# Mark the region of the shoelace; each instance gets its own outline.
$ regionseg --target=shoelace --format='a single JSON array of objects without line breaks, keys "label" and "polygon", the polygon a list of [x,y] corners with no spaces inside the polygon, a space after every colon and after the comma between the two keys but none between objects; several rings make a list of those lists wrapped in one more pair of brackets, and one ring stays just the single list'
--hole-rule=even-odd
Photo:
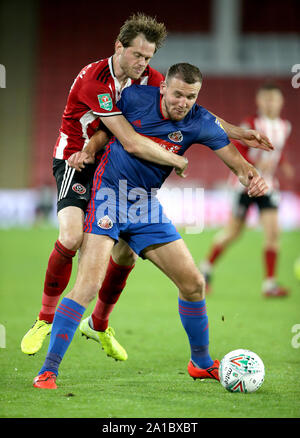
[{"label": "shoelace", "polygon": [[108,327],[106,331],[107,334],[111,336],[114,336],[115,334],[114,330],[112,329],[114,328]]}]

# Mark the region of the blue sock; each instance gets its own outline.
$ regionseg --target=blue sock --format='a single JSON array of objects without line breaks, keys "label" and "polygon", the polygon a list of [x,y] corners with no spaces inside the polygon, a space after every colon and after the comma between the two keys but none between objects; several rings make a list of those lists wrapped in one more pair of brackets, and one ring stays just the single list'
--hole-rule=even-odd
[{"label": "blue sock", "polygon": [[44,363],[39,373],[40,375],[46,371],[51,371],[57,375],[58,375],[58,367],[71,342],[85,310],[85,308],[73,300],[67,298],[63,298],[55,313],[52,328],[48,352]]},{"label": "blue sock", "polygon": [[206,311],[206,306],[205,299],[196,302],[184,301],[179,298],[178,300],[179,308],[179,312],[182,324],[188,336],[191,350],[191,359],[194,363],[196,365],[201,368],[208,368],[214,363],[209,354],[209,340],[208,319]]}]

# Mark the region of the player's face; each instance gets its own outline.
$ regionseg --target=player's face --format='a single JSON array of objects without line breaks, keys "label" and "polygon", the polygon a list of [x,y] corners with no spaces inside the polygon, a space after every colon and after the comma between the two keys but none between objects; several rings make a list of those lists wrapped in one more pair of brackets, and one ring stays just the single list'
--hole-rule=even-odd
[{"label": "player's face", "polygon": [[116,48],[116,52],[119,57],[119,65],[124,75],[134,80],[139,79],[153,56],[156,48],[155,43],[151,43],[147,41],[143,35],[138,35],[132,42],[130,46],[126,48],[118,41]]},{"label": "player's face", "polygon": [[161,85],[160,91],[162,95],[162,110],[164,117],[168,118],[175,121],[179,121],[183,119],[189,112],[196,101],[199,92],[201,88],[201,82],[196,82],[193,84],[188,84],[179,78],[175,76],[168,80],[168,83],[164,82]]},{"label": "player's face", "polygon": [[258,111],[263,115],[270,118],[275,118],[279,117],[283,104],[283,98],[282,94],[279,90],[276,89],[272,90],[263,90],[259,91],[256,97],[256,100]]}]

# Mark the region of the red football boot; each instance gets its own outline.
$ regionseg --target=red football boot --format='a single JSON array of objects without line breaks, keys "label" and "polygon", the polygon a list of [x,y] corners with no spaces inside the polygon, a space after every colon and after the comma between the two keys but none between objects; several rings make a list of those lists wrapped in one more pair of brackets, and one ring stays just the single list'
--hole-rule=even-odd
[{"label": "red football boot", "polygon": [[273,287],[263,291],[263,295],[266,297],[285,297],[290,294],[289,293],[287,289],[278,285],[276,285]]},{"label": "red football boot", "polygon": [[195,380],[196,379],[215,379],[219,381],[219,368],[220,362],[217,360],[214,361],[212,366],[208,368],[204,369],[202,369],[194,365],[194,364],[191,360],[188,364],[188,372],[191,377]]},{"label": "red football boot", "polygon": [[45,371],[44,373],[34,378],[33,382],[33,386],[37,388],[48,389],[57,389],[56,380],[56,376],[53,372],[49,371]]}]

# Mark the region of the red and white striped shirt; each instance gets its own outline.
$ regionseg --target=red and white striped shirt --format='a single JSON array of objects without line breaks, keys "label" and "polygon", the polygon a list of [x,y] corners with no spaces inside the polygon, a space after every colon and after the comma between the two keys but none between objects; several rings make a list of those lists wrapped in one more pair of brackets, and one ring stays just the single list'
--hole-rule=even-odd
[{"label": "red and white striped shirt", "polygon": [[121,96],[122,90],[134,83],[136,84],[158,86],[164,78],[162,74],[148,66],[139,80],[133,81],[129,77],[123,89],[121,86],[114,73],[113,66],[113,58],[112,57],[94,62],[84,67],[77,76],[71,87],[62,119],[59,135],[54,148],[53,157],[59,159],[67,159],[74,153],[82,150],[87,144],[89,140],[99,127],[100,123],[100,117],[123,114],[116,105]]},{"label": "red and white striped shirt", "polygon": [[[266,135],[274,146],[274,150],[270,152],[245,146],[240,143],[235,141],[233,142],[242,154],[249,162],[253,164],[262,175],[271,189],[273,188],[278,189],[278,182],[275,177],[278,166],[281,160],[283,160],[283,150],[287,143],[287,140],[291,132],[291,123],[287,120],[279,117],[274,120],[264,116],[256,115],[245,118],[241,125],[244,129],[254,129]],[[268,162],[268,170],[267,174],[260,171],[259,166],[261,162]],[[240,184],[240,188],[244,189]]]}]

